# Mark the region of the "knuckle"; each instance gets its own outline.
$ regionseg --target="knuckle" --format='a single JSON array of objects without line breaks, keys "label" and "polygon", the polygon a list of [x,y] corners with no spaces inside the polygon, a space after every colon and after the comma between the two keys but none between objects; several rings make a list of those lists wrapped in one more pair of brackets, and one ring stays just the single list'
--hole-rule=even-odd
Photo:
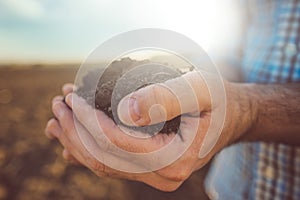
[{"label": "knuckle", "polygon": [[180,182],[184,181],[190,176],[191,172],[191,171],[185,168],[184,168],[180,170],[176,170],[172,173],[168,174],[168,177],[167,178],[173,181]]}]

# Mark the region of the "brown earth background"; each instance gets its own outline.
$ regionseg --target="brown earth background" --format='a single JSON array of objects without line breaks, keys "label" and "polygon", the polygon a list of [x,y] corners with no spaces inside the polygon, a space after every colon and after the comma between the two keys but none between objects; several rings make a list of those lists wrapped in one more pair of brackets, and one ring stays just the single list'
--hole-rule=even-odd
[{"label": "brown earth background", "polygon": [[44,129],[47,122],[51,117],[51,99],[56,95],[61,93],[61,85],[67,82],[73,82],[79,65],[49,66],[11,66],[0,66],[0,199],[15,200],[49,199],[100,200],[156,200],[207,199],[203,190],[203,179],[206,169],[203,169],[193,174],[177,191],[169,193],[161,192],[150,187],[144,184],[130,181],[107,178],[99,178],[83,167],[71,165],[62,159],[61,153],[62,149],[60,145],[57,141],[50,141],[44,135]]}]

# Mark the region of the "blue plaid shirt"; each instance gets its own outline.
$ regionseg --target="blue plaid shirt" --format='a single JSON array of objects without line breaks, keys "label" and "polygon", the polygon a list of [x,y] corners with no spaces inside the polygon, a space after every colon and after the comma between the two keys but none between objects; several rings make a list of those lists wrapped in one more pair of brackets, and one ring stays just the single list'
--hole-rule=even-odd
[{"label": "blue plaid shirt", "polygon": [[[211,199],[240,200],[240,199],[287,200],[300,200],[300,147],[293,147],[281,144],[257,142],[258,143],[242,143],[231,146],[223,150],[215,157],[205,183],[206,190]],[[300,0],[248,0],[246,7],[250,17],[243,53],[240,64],[246,82],[267,83],[275,83],[300,82]]]}]

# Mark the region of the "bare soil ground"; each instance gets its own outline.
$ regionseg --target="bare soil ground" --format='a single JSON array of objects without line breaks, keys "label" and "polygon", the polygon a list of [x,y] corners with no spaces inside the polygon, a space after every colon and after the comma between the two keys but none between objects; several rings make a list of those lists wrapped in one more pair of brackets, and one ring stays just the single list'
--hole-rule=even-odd
[{"label": "bare soil ground", "polygon": [[44,135],[44,130],[47,120],[52,117],[51,110],[51,99],[56,95],[60,93],[60,89],[63,83],[74,81],[75,75],[78,68],[76,66],[21,66],[17,67],[13,66],[0,67],[0,199],[18,200],[35,199],[80,199],[131,200],[139,199],[150,200],[154,199],[159,200],[170,199],[174,200],[185,199],[207,199],[203,191],[203,179],[206,169],[201,170],[194,174],[181,188],[174,192],[170,193],[166,193],[158,191],[144,184],[128,181],[97,177],[88,170],[82,167],[71,165],[63,160],[61,154],[62,148],[57,142],[48,140]]}]

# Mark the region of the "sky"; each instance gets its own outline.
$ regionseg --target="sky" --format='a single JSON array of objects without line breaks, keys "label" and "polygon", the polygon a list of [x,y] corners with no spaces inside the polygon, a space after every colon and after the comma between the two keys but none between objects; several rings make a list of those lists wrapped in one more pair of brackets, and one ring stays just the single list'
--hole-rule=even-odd
[{"label": "sky", "polygon": [[208,51],[218,44],[227,42],[227,36],[232,36],[232,30],[236,29],[237,21],[237,15],[234,11],[233,0],[225,0],[221,1],[215,0],[197,0],[193,1],[187,0],[183,1],[167,0],[50,0],[0,0],[0,63],[55,63],[82,62],[90,53],[94,49],[103,42],[117,34],[135,29],[144,28],[160,28],[172,30],[183,34],[196,42]]}]

